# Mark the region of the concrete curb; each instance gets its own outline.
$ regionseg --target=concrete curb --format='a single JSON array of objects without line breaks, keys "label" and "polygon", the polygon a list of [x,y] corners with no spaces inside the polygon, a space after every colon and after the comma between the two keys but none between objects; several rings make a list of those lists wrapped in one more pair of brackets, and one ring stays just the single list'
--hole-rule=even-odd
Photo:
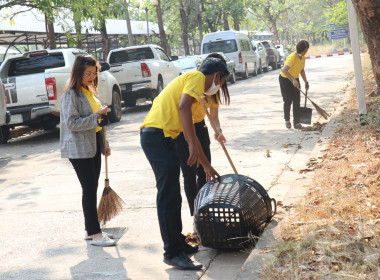
[{"label": "concrete curb", "polygon": [[[234,280],[261,280],[260,272],[265,265],[271,262],[275,259],[275,255],[269,250],[275,247],[278,242],[276,238],[276,234],[278,237],[278,232],[281,221],[277,221],[275,217],[263,232],[256,245],[244,263],[240,272]],[[349,91],[347,90],[342,100],[324,128],[317,142],[308,157],[311,158],[320,159],[325,151],[330,141],[330,139],[337,127],[337,117],[343,110],[349,96]],[[297,201],[302,197],[302,193],[308,185],[310,185],[311,181],[314,176],[314,172],[310,172],[306,176],[302,175],[297,172],[294,176],[294,182],[295,184],[290,187],[288,193],[281,198],[289,204]]]}]

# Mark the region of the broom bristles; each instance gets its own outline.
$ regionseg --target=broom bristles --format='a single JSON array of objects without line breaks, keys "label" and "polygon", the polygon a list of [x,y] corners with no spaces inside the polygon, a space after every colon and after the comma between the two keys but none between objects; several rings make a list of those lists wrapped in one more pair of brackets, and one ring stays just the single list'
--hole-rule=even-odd
[{"label": "broom bristles", "polygon": [[330,116],[327,112],[315,103],[309,99],[311,102],[313,106],[314,106],[318,113],[320,115],[325,119],[327,120]]},{"label": "broom bristles", "polygon": [[298,90],[310,101],[317,111],[319,115],[320,115],[325,119],[327,120],[330,116],[328,113],[314,102],[300,89]]},{"label": "broom bristles", "polygon": [[109,221],[120,213],[125,203],[124,202],[119,196],[111,187],[107,186],[106,186],[103,191],[101,199],[99,203],[97,214],[98,214],[98,220],[99,222],[104,224]]}]

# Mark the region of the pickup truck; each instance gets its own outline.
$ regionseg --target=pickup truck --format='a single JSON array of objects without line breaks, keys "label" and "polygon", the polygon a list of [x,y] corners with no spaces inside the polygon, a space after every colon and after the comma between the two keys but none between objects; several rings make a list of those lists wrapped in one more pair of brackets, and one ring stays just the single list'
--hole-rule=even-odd
[{"label": "pickup truck", "polygon": [[[2,136],[1,143],[7,142],[9,134],[9,129],[19,126],[26,125],[35,128],[41,127],[46,130],[54,129],[59,122],[60,104],[61,96],[66,85],[70,77],[72,66],[77,55],[85,55],[88,53],[79,49],[70,48],[66,49],[44,50],[34,51],[12,56],[5,59],[0,68],[0,76],[5,94],[5,99],[7,110],[10,115],[9,123],[1,124]],[[98,86],[99,98],[102,104],[108,105],[110,109],[109,118],[111,122],[115,122],[120,121],[122,113],[121,108],[121,91],[118,83],[114,76],[105,70],[110,70],[109,64],[104,63],[99,74],[99,82]]]},{"label": "pickup truck", "polygon": [[171,61],[178,59],[178,56],[169,57],[162,48],[156,45],[150,44],[146,45],[136,46],[114,49],[109,52],[107,60],[111,68],[110,72],[114,75],[120,85],[122,94],[122,99],[125,107],[134,107],[138,98],[144,98],[152,100],[161,92],[164,87],[181,74],[180,68]]}]

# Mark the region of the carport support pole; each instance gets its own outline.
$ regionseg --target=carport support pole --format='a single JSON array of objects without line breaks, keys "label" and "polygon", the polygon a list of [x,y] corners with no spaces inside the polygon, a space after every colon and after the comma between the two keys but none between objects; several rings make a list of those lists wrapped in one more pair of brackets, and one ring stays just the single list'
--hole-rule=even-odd
[{"label": "carport support pole", "polygon": [[348,15],[351,44],[353,57],[355,78],[356,82],[356,90],[358,102],[358,108],[360,117],[360,121],[361,125],[366,125],[365,118],[367,113],[365,97],[363,77],[361,61],[358,34],[358,28],[356,18],[356,13],[353,5],[351,0],[347,0]]}]

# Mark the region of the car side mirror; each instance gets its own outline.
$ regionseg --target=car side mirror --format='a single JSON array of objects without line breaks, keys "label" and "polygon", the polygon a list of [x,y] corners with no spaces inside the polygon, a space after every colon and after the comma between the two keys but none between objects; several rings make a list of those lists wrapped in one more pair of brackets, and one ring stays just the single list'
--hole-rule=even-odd
[{"label": "car side mirror", "polygon": [[101,68],[100,71],[101,72],[102,72],[106,71],[110,69],[110,67],[109,63],[105,62],[104,63],[100,63]]},{"label": "car side mirror", "polygon": [[256,51],[257,47],[256,49],[256,46],[253,46],[253,50]]},{"label": "car side mirror", "polygon": [[178,60],[179,57],[177,56],[171,56],[171,60],[173,61]]}]

